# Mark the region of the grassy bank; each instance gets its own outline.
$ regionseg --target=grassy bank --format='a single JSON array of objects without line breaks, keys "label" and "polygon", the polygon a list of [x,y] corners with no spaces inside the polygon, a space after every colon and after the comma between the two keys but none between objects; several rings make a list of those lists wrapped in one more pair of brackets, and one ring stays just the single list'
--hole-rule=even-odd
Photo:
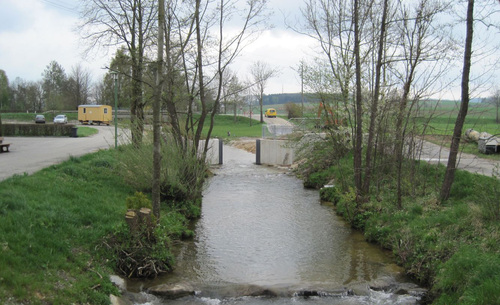
[{"label": "grassy bank", "polygon": [[431,289],[428,301],[434,304],[500,304],[500,215],[500,180],[457,170],[450,200],[443,204],[438,203],[438,196],[444,173],[444,168],[421,163],[416,163],[416,173],[411,183],[405,186],[406,191],[402,208],[398,209],[395,202],[395,180],[381,175],[377,184],[377,190],[368,202],[357,205],[354,201],[355,196],[351,183],[352,155],[343,159],[336,165],[317,172],[310,176],[315,184],[333,179],[338,182],[336,187],[321,190],[323,199],[335,202],[337,211],[356,228],[363,230],[367,239],[393,251],[395,257],[411,277]]},{"label": "grassy bank", "polygon": [[[216,115],[214,119],[214,126],[211,137],[214,138],[219,138],[228,139],[238,137],[262,137],[262,124],[257,120],[251,119],[247,117],[237,116],[236,118],[232,115]],[[207,132],[211,122],[206,122],[203,132],[205,136]],[[229,137],[228,132],[230,132],[230,136]]]},{"label": "grassy bank", "polygon": [[[114,272],[114,259],[104,244],[105,237],[116,231],[123,222],[126,198],[136,192],[116,173],[120,151],[110,150],[75,158],[58,165],[52,166],[30,176],[25,175],[15,176],[0,183],[0,304],[109,304],[109,293],[118,293],[110,282],[108,275]],[[185,220],[179,213],[168,209],[161,212],[173,235],[181,235]]]}]

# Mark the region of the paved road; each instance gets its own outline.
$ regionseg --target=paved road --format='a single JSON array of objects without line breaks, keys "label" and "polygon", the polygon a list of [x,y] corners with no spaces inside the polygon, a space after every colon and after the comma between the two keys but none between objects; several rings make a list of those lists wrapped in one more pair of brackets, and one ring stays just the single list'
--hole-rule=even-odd
[{"label": "paved road", "polygon": [[[13,175],[26,173],[31,174],[48,166],[68,160],[72,156],[79,156],[102,149],[107,149],[114,146],[114,126],[93,126],[100,131],[98,134],[88,137],[75,138],[67,137],[4,137],[4,143],[11,143],[10,152],[0,154],[0,181],[7,179]],[[126,140],[126,136],[119,137],[119,144]],[[119,130],[118,135],[124,135],[123,131]]]},{"label": "paved road", "polygon": [[[492,160],[481,158],[475,155],[463,153],[460,153],[458,157],[458,168],[471,172],[489,176],[493,176],[496,170],[500,171],[500,162]],[[429,142],[422,142],[421,153],[420,159],[430,163],[447,165],[449,153],[449,149]],[[264,120],[267,124],[270,132],[273,125],[281,125],[287,127],[293,125],[293,124],[286,120],[279,118],[264,118]],[[256,119],[261,119],[258,115]]]},{"label": "paved road", "polygon": [[[471,172],[489,176],[493,176],[495,168],[500,166],[500,162],[498,161],[481,158],[477,156],[470,154],[463,153],[459,153],[458,159],[458,163],[457,167],[464,170]],[[440,146],[429,142],[423,142],[422,149],[421,160],[427,161],[430,163],[435,163],[440,164],[447,165],[449,153],[449,149]]]}]

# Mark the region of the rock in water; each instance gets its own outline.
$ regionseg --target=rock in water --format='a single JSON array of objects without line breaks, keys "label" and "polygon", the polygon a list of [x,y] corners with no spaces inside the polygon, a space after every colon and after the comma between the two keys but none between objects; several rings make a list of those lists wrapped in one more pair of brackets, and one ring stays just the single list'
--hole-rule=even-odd
[{"label": "rock in water", "polygon": [[190,284],[186,283],[178,283],[174,284],[164,284],[152,287],[148,289],[148,292],[154,295],[168,298],[172,299],[176,299],[195,294],[195,292],[193,288]]}]

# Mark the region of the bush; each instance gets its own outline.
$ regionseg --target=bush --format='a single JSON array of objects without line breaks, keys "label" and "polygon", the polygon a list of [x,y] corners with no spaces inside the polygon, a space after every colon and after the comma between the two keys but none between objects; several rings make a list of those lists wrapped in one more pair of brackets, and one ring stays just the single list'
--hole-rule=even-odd
[{"label": "bush", "polygon": [[[168,139],[168,143],[163,143],[162,148],[162,167],[160,187],[161,187],[161,198],[162,202],[167,203],[185,213],[187,217],[192,218],[198,217],[200,213],[199,210],[201,196],[207,170],[207,165],[199,158],[193,150],[184,150],[176,145],[173,140]],[[116,173],[124,178],[125,181],[139,191],[150,192],[153,171],[152,152],[153,147],[148,138],[143,139],[145,143],[139,149],[131,145],[119,148],[121,153],[118,155],[120,165],[116,169]]]},{"label": "bush", "polygon": [[324,187],[320,189],[320,199],[324,201],[332,202],[332,203],[336,204],[340,201],[341,194],[340,190],[334,185],[329,187]]},{"label": "bush", "polygon": [[3,124],[2,128],[4,136],[68,136],[68,137],[72,135],[72,128],[76,126],[70,124]]},{"label": "bush", "polygon": [[130,196],[126,198],[126,203],[127,209],[132,210],[139,210],[142,208],[147,208],[152,209],[152,205],[151,201],[146,195],[141,192],[137,192],[133,195],[135,196]]},{"label": "bush", "polygon": [[300,106],[294,103],[290,102],[285,105],[285,109],[286,109],[288,115],[288,119],[302,117],[302,110]]}]

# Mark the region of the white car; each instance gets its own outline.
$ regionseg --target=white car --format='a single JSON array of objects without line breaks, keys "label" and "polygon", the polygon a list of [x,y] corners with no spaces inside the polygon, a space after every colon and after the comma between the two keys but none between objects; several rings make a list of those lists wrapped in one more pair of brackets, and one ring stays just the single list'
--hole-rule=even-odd
[{"label": "white car", "polygon": [[66,115],[57,115],[54,119],[54,121],[53,119],[54,124],[66,124],[68,122],[67,117]]}]

